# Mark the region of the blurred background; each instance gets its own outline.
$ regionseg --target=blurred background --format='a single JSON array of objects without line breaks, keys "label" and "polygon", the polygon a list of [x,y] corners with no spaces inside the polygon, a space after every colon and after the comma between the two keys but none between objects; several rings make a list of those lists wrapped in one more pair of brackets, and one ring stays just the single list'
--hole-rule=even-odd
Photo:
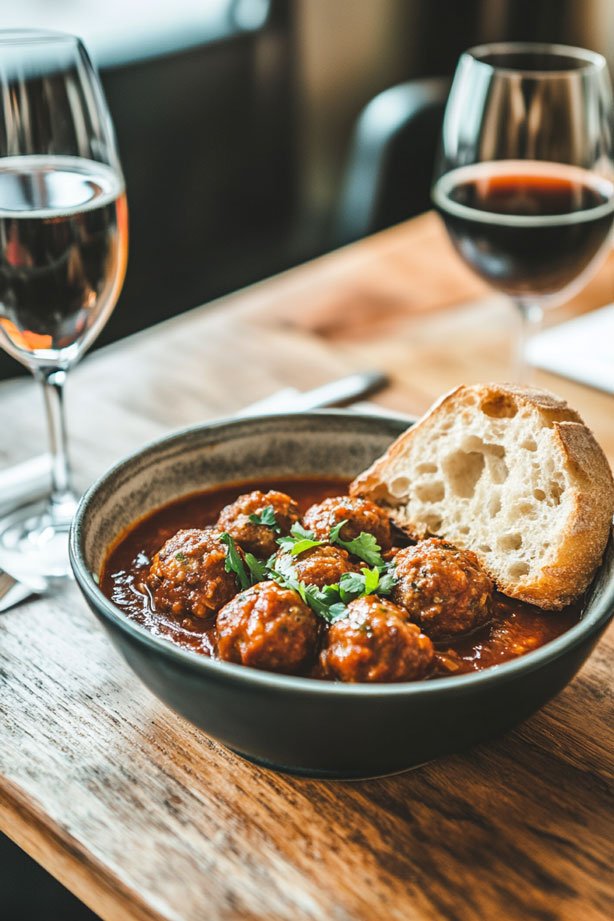
[{"label": "blurred background", "polygon": [[[614,2],[608,0],[90,0],[0,0],[0,27],[51,27],[81,35],[101,73],[117,134],[127,182],[131,227],[128,275],[119,303],[97,346],[316,256],[352,239],[425,209],[438,117],[415,125],[397,165],[392,194],[368,186],[375,181],[369,159],[378,158],[399,114],[383,107],[357,131],[358,120],[367,103],[384,89],[412,79],[451,75],[460,51],[475,43],[507,39],[558,41],[593,48],[614,60]],[[355,195],[382,196],[375,210]],[[0,376],[18,372],[17,364],[2,356],[9,365]]]},{"label": "blurred background", "polygon": [[[129,197],[131,234],[128,274],[119,303],[97,346],[126,335],[294,265],[427,208],[433,155],[446,87],[462,49],[488,40],[532,40],[568,43],[600,51],[614,64],[614,0],[18,0],[0,0],[0,28],[41,27],[73,32],[83,37],[101,74],[118,137]],[[92,916],[5,839],[0,837],[0,919],[78,919]],[[2,351],[0,378],[19,373],[20,367]],[[399,94],[389,94],[369,105],[383,90],[415,80]]]}]

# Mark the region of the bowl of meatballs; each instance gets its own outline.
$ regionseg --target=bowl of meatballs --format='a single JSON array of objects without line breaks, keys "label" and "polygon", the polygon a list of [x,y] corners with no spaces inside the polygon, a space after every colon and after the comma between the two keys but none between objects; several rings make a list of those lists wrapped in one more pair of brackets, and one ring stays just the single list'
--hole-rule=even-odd
[{"label": "bowl of meatballs", "polygon": [[350,481],[382,454],[407,425],[398,419],[340,411],[325,411],[224,421],[187,429],[152,443],[103,474],[82,499],[71,533],[70,550],[75,577],[87,602],[138,677],[163,702],[242,757],[277,770],[315,777],[357,779],[403,771],[502,733],[533,713],[569,681],[598,638],[585,605],[551,616],[533,606],[499,595],[475,554],[432,535],[415,542],[396,528],[383,506],[349,492]]}]

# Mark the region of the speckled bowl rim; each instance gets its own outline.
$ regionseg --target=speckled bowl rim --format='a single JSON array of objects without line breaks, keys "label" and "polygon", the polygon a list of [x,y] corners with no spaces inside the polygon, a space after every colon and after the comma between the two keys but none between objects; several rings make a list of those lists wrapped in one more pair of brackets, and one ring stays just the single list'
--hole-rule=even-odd
[{"label": "speckled bowl rim", "polygon": [[242,429],[249,425],[278,420],[282,423],[297,417],[306,420],[327,417],[331,420],[350,417],[363,422],[388,422],[397,426],[400,432],[407,427],[398,415],[368,414],[345,410],[318,410],[313,412],[272,414],[238,418],[225,418],[212,422],[186,427],[150,442],[116,463],[93,483],[81,499],[71,527],[69,542],[70,560],[77,583],[87,600],[112,624],[134,640],[193,670],[207,672],[222,679],[249,685],[258,685],[282,691],[303,691],[318,695],[337,695],[368,698],[424,695],[428,697],[447,692],[470,692],[477,687],[487,688],[534,670],[572,650],[588,637],[606,626],[614,611],[614,576],[610,579],[601,597],[591,611],[565,633],[536,650],[510,661],[473,673],[423,681],[371,684],[363,683],[349,684],[274,673],[222,661],[179,647],[132,621],[102,593],[89,570],[84,557],[84,535],[88,510],[98,491],[139,457],[156,450],[163,445],[177,442],[197,432]]}]

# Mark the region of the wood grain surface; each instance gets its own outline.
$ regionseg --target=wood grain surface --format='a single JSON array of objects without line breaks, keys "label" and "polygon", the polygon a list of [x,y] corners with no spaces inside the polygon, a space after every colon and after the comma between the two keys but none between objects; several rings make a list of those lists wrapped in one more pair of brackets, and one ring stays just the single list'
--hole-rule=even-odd
[{"label": "wood grain surface", "polygon": [[[105,919],[316,921],[531,919],[542,921],[604,921],[612,916],[612,755],[611,630],[573,683],[540,713],[503,739],[396,777],[361,783],[325,783],[276,775],[241,761],[168,710],[143,688],[109,644],[72,583],[54,597],[37,599],[0,617],[0,828]],[[74,463],[81,488],[120,456],[170,429],[228,413],[283,386],[311,387],[351,370],[377,366],[390,372],[394,382],[379,402],[412,413],[423,411],[437,394],[459,382],[508,378],[514,318],[508,305],[481,285],[455,258],[434,215],[427,215],[96,353],[70,374],[68,404]],[[0,463],[11,463],[39,452],[46,433],[36,385],[21,381],[0,385]],[[564,395],[583,415],[614,459],[614,398],[545,374],[538,381]],[[552,320],[614,300],[614,257],[585,291]]]}]

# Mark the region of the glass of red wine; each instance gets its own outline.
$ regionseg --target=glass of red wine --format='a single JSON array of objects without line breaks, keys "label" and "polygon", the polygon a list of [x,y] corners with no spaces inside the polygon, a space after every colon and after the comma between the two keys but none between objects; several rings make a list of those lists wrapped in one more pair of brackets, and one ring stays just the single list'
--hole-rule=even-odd
[{"label": "glass of red wine", "polygon": [[67,373],[89,347],[109,317],[119,295],[126,269],[128,228],[125,189],[111,122],[98,77],[80,40],[67,34],[30,30],[0,31],[0,346],[29,369],[42,386],[50,435],[52,486],[48,501],[18,510],[0,522],[0,567],[34,587],[43,589],[69,573],[67,537],[77,500],[71,484],[63,406],[63,389]]},{"label": "glass of red wine", "polygon": [[494,287],[512,298],[522,320],[516,374],[521,381],[528,377],[527,338],[541,325],[544,309],[565,301],[587,281],[606,253],[614,216],[613,107],[611,84],[605,59],[597,53],[572,47],[526,43],[480,45],[460,57],[444,116],[440,153],[431,196],[461,259]]}]

